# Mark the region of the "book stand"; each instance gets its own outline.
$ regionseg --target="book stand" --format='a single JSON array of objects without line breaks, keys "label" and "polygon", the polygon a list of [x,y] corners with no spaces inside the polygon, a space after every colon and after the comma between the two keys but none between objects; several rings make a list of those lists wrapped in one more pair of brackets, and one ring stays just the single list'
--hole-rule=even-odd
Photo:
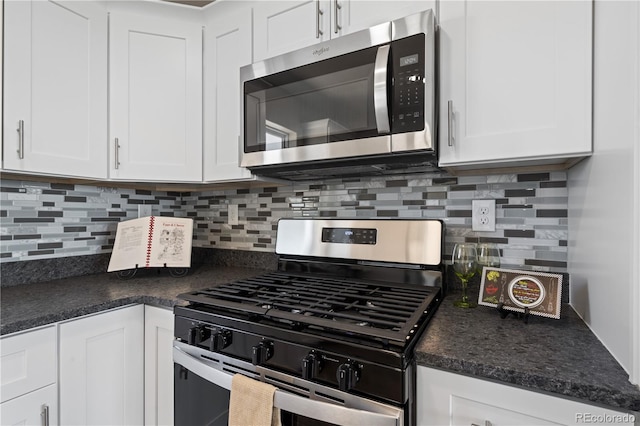
[{"label": "book stand", "polygon": [[172,277],[177,278],[186,276],[189,272],[190,268],[186,267],[167,267],[166,262],[163,267],[155,267],[139,268],[137,263],[135,266],[135,268],[115,271],[117,277],[122,280],[128,280],[133,278],[136,274],[139,269],[155,269],[159,272],[163,270],[167,270]]}]

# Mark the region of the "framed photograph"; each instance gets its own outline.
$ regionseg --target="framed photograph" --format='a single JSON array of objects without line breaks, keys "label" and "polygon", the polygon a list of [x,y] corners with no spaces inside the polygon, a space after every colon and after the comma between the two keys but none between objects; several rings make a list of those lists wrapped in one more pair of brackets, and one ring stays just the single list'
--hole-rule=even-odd
[{"label": "framed photograph", "polygon": [[560,319],[562,284],[562,274],[515,270],[502,268],[484,267],[482,273],[478,304],[486,306],[495,307],[502,303],[503,309],[518,312],[524,312],[528,308],[530,314],[556,319]]}]

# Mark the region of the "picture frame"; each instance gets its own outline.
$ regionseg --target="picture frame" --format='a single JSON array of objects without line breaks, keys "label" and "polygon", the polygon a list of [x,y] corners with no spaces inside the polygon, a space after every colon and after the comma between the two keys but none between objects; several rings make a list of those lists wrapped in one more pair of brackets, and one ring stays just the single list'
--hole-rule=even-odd
[{"label": "picture frame", "polygon": [[480,288],[478,299],[478,304],[483,306],[496,307],[509,311],[524,313],[550,318],[559,319],[562,305],[562,284],[563,278],[562,274],[508,269],[504,268],[484,267],[482,272]]}]

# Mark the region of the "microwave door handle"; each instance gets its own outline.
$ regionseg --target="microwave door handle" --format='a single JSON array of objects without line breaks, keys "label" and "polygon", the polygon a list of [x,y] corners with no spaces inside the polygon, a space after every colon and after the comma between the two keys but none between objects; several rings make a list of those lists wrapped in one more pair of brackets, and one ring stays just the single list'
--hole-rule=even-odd
[{"label": "microwave door handle", "polygon": [[[372,412],[350,408],[306,398],[277,389],[274,396],[274,406],[282,410],[303,416],[338,425],[363,424],[374,426],[397,426],[399,422],[399,416]],[[227,373],[208,365],[196,357],[173,346],[173,361],[211,383],[224,389],[231,390],[232,374]]]},{"label": "microwave door handle", "polygon": [[378,133],[381,134],[385,134],[390,132],[389,116],[388,110],[387,93],[387,85],[388,65],[390,46],[388,45],[379,46],[376,56],[374,70],[374,108]]}]

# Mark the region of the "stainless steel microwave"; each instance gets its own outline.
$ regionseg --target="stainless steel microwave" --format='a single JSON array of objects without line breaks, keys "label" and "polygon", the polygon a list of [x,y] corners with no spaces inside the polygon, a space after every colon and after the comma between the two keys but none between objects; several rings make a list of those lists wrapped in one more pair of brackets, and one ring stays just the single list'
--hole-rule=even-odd
[{"label": "stainless steel microwave", "polygon": [[251,169],[254,173],[293,179],[307,179],[339,175],[379,173],[434,165],[436,160],[435,115],[435,23],[432,9],[422,12],[250,65],[241,68],[242,96],[241,166]]}]

